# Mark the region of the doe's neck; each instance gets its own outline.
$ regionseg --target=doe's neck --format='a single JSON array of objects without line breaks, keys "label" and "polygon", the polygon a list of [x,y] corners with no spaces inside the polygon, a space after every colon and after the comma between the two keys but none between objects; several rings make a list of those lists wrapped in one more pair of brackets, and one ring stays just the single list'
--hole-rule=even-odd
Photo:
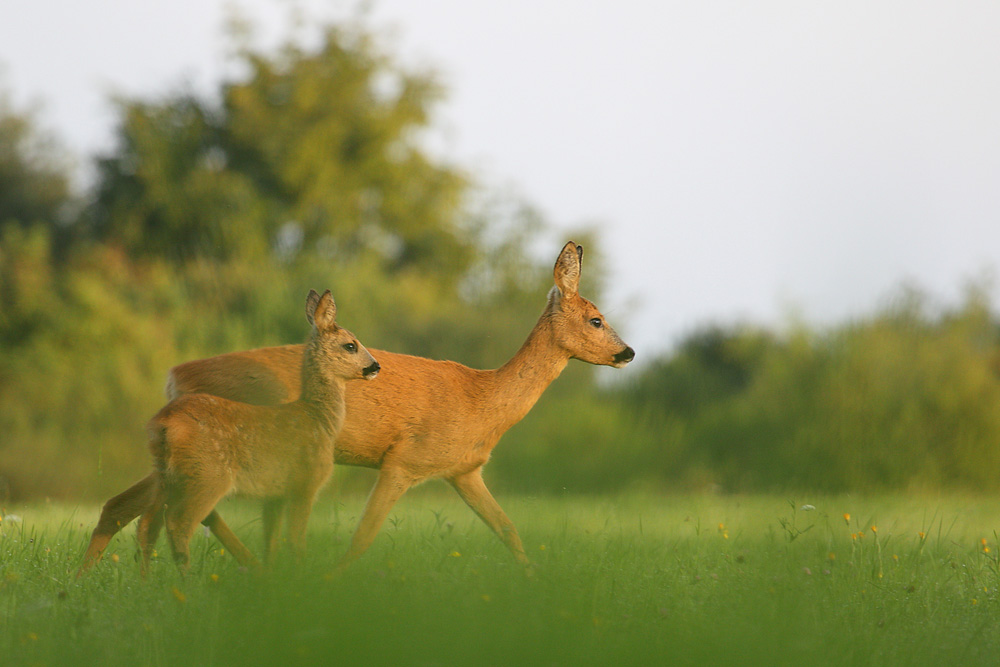
[{"label": "doe's neck", "polygon": [[495,371],[494,403],[498,414],[502,416],[505,429],[520,421],[534,405],[547,388],[561,373],[571,357],[566,350],[556,344],[549,315],[547,310],[539,320],[518,352],[506,363]]}]

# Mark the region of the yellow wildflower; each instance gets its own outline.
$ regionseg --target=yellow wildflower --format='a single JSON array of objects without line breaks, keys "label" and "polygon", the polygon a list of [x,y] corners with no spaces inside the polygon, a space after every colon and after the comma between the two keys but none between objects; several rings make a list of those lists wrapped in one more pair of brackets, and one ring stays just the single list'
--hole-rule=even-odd
[{"label": "yellow wildflower", "polygon": [[176,587],[173,587],[171,592],[177,601],[181,603],[186,603],[186,595]]},{"label": "yellow wildflower", "polygon": [[844,513],[843,516],[845,523],[849,524],[851,519],[851,515],[848,513]]}]

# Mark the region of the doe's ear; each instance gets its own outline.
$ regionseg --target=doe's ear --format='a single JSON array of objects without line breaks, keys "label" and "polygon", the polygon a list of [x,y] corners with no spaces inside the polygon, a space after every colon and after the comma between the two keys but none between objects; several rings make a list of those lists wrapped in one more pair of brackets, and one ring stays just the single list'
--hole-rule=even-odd
[{"label": "doe's ear", "polygon": [[565,245],[556,261],[554,269],[554,278],[555,284],[564,296],[577,295],[582,267],[583,248],[571,241]]}]

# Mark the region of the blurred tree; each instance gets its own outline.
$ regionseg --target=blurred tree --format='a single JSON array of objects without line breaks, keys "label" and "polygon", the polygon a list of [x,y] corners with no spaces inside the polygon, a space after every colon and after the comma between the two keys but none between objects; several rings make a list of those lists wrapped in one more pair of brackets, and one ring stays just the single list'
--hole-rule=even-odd
[{"label": "blurred tree", "polygon": [[39,223],[51,226],[61,221],[63,210],[70,198],[67,157],[54,139],[39,130],[31,113],[15,111],[6,93],[0,91],[0,223],[15,222],[24,227]]},{"label": "blurred tree", "polygon": [[879,313],[819,332],[799,329],[786,336],[738,328],[711,328],[694,333],[673,354],[651,364],[632,385],[622,387],[620,397],[644,426],[651,460],[664,478],[736,491],[890,490],[961,488],[981,491],[999,488],[995,473],[1000,461],[1000,378],[994,369],[1000,344],[1000,330],[983,286],[971,286],[961,306],[932,315],[926,296],[911,286],[903,286]]},{"label": "blurred tree", "polygon": [[228,259],[239,256],[260,258],[269,245],[262,225],[267,201],[239,171],[227,167],[224,149],[221,145],[219,122],[203,102],[188,94],[181,94],[158,103],[119,101],[122,117],[116,153],[98,160],[98,182],[96,195],[88,214],[92,232],[98,240],[119,245],[134,257],[157,257],[179,262],[197,258]]},{"label": "blurred tree", "polygon": [[328,28],[315,51],[290,42],[274,57],[240,46],[237,57],[248,74],[242,80],[222,86],[218,106],[184,92],[155,103],[123,101],[117,150],[99,161],[99,186],[89,217],[96,237],[121,244],[131,253],[164,257],[177,261],[199,258],[260,258],[271,253],[289,262],[310,254],[343,261],[373,255],[388,272],[415,269],[455,285],[470,265],[475,251],[460,223],[465,180],[458,171],[437,163],[418,146],[419,132],[428,125],[430,108],[442,92],[431,74],[407,72],[379,51],[374,39],[360,27]]},{"label": "blurred tree", "polygon": [[713,403],[721,402],[746,389],[752,379],[761,368],[769,352],[777,349],[779,344],[775,336],[766,330],[743,327],[726,328],[718,325],[711,325],[695,330],[683,340],[672,355],[655,360],[639,377],[623,388],[623,393],[629,397],[629,403],[636,407],[671,413],[688,415]]},{"label": "blurred tree", "polygon": [[56,141],[39,129],[31,113],[15,111],[6,92],[0,90],[0,341],[10,345],[29,338],[45,323],[45,299],[55,260],[51,251],[51,238],[64,228],[62,223],[71,199],[68,174],[68,160]]}]

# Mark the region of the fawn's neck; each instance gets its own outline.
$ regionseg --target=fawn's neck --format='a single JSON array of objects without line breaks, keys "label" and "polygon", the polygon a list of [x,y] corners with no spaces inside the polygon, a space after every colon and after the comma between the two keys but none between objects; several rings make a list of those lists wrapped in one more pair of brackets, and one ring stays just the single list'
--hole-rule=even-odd
[{"label": "fawn's neck", "polygon": [[326,367],[321,357],[323,351],[314,337],[306,345],[303,358],[301,377],[301,394],[298,402],[302,405],[331,433],[336,434],[342,424],[345,410],[344,388],[345,380],[325,371]]},{"label": "fawn's neck", "polygon": [[542,316],[518,352],[505,364],[495,371],[495,386],[493,411],[501,422],[497,425],[505,430],[522,419],[527,414],[547,388],[559,375],[568,363],[569,354],[555,343],[550,320],[546,311]]}]

